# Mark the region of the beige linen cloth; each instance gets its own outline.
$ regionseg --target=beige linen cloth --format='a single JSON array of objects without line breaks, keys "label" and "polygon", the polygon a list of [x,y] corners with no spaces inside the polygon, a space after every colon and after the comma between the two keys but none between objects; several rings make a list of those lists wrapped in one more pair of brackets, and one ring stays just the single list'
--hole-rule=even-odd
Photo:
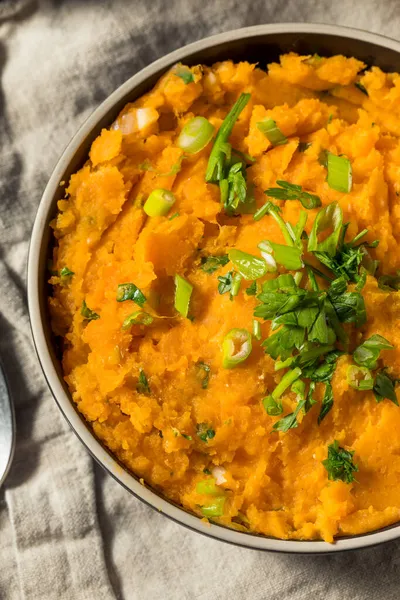
[{"label": "beige linen cloth", "polygon": [[111,600],[118,597],[130,600],[227,600],[396,600],[400,598],[399,543],[350,554],[321,557],[289,556],[257,552],[227,545],[184,529],[136,500],[95,464],[61,417],[46,385],[32,347],[25,294],[25,267],[31,228],[41,192],[60,153],[76,129],[108,94],[135,72],[158,57],[186,43],[217,32],[265,22],[290,21],[317,21],[355,26],[399,37],[399,1],[348,0],[269,1],[227,0],[153,0],[112,2],[0,0],[0,353],[9,378],[17,412],[18,439],[14,464],[0,495],[0,599],[5,600]]}]

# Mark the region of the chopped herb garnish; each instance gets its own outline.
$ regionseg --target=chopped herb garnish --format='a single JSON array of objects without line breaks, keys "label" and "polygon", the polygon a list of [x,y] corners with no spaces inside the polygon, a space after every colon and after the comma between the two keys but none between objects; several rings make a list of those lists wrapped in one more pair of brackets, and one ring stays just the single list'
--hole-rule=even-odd
[{"label": "chopped herb garnish", "polygon": [[197,436],[201,439],[200,440],[207,443],[209,439],[211,439],[215,437],[215,430],[212,429],[208,424],[204,423],[199,423],[201,424],[197,424],[196,429]]},{"label": "chopped herb garnish", "polygon": [[138,393],[145,394],[150,394],[150,388],[149,383],[144,371],[140,368],[139,374],[137,388]]},{"label": "chopped herb garnish", "polygon": [[333,405],[334,400],[333,397],[333,392],[331,383],[327,382],[325,386],[325,392],[322,400],[321,409],[318,418],[318,424],[320,424],[325,417],[330,411]]},{"label": "chopped herb garnish", "polygon": [[339,442],[336,440],[328,446],[328,457],[322,463],[328,473],[328,479],[333,481],[340,480],[346,483],[351,483],[355,480],[354,473],[358,471],[358,466],[354,464],[353,459],[354,451],[348,451],[339,446]]},{"label": "chopped herb garnish", "polygon": [[400,291],[400,272],[396,275],[383,275],[378,278],[378,284],[379,288],[385,291]]},{"label": "chopped herb garnish", "polygon": [[229,271],[226,275],[217,277],[219,282],[220,282],[218,286],[218,291],[221,295],[228,292],[231,292],[233,279],[233,271]]},{"label": "chopped herb garnish", "polygon": [[92,310],[88,307],[85,300],[82,302],[81,313],[81,314],[87,321],[96,320],[100,318],[99,314],[98,314]]},{"label": "chopped herb garnish", "polygon": [[360,366],[375,370],[378,366],[378,360],[381,350],[394,349],[393,345],[383,337],[377,334],[374,334],[355,349],[353,356],[355,362]]},{"label": "chopped herb garnish", "polygon": [[385,370],[378,371],[373,389],[377,402],[379,402],[386,398],[390,400],[398,406],[399,405],[396,394],[395,389],[395,384],[399,380],[394,380],[389,377]]},{"label": "chopped herb garnish", "polygon": [[255,296],[257,293],[257,282],[255,281],[253,281],[247,289],[246,287],[245,293],[250,296]]},{"label": "chopped herb garnish", "polygon": [[118,285],[116,300],[119,302],[122,302],[128,300],[132,300],[141,307],[146,302],[146,298],[139,288],[135,284],[131,283],[124,283]]},{"label": "chopped herb garnish", "polygon": [[210,376],[211,369],[209,365],[201,361],[200,361],[196,363],[196,365],[199,369],[203,371],[201,379],[201,385],[203,389],[207,389],[208,387]]},{"label": "chopped herb garnish", "polygon": [[229,258],[227,254],[225,254],[218,256],[211,256],[205,257],[204,255],[201,259],[201,267],[204,272],[208,274],[211,274],[221,267],[226,265],[229,261]]},{"label": "chopped herb garnish", "polygon": [[299,200],[305,209],[312,209],[321,206],[321,201],[318,195],[303,191],[302,186],[294,184],[278,179],[276,183],[281,187],[277,188],[269,188],[264,193],[269,196],[279,200]]},{"label": "chopped herb garnish", "polygon": [[76,274],[67,267],[63,267],[60,271],[60,276],[63,280],[64,279],[74,276],[72,275]]},{"label": "chopped herb garnish", "polygon": [[369,96],[368,92],[364,85],[359,82],[357,82],[354,84],[356,88],[358,88],[361,92],[367,96]]},{"label": "chopped herb garnish", "polygon": [[189,306],[191,295],[193,290],[193,286],[180,275],[175,275],[175,298],[174,305],[176,310],[184,317],[188,317]]},{"label": "chopped herb garnish", "polygon": [[180,216],[180,214],[181,213],[177,212],[175,213],[170,217],[167,219],[170,221]]},{"label": "chopped herb garnish", "polygon": [[124,330],[130,329],[134,325],[143,325],[148,326],[154,321],[153,317],[149,314],[140,310],[130,315],[123,321],[122,328]]},{"label": "chopped herb garnish", "polygon": [[274,424],[273,431],[279,431],[286,432],[292,429],[297,427],[298,425],[297,417],[300,412],[305,406],[307,400],[302,400],[304,401],[299,402],[296,407],[294,412],[287,415]]},{"label": "chopped herb garnish", "polygon": [[187,440],[190,441],[192,441],[192,436],[182,433],[181,432],[181,436]]},{"label": "chopped herb garnish", "polygon": [[245,279],[250,281],[258,279],[264,276],[267,272],[267,265],[263,259],[237,249],[233,249],[228,252],[229,259],[237,270]]},{"label": "chopped herb garnish", "polygon": [[288,270],[296,270],[300,269],[304,266],[301,258],[302,254],[302,250],[298,247],[279,244],[266,240],[257,245],[264,255],[268,254],[272,255],[274,262],[283,266]]},{"label": "chopped herb garnish", "polygon": [[272,145],[276,146],[286,144],[288,143],[288,139],[282,132],[273,119],[269,118],[257,123],[256,124],[257,128],[266,136]]},{"label": "chopped herb garnish", "polygon": [[228,369],[234,368],[247,359],[251,352],[252,348],[252,341],[251,334],[245,329],[233,328],[225,336],[222,343],[223,361],[223,367]]},{"label": "chopped herb garnish", "polygon": [[364,391],[373,389],[374,385],[374,379],[369,369],[365,367],[361,367],[354,365],[350,365],[347,370],[347,381],[352,388],[360,391]]},{"label": "chopped herb garnish", "polygon": [[224,506],[226,499],[224,496],[214,498],[209,504],[201,506],[201,513],[206,517],[218,517],[223,516],[224,512]]},{"label": "chopped herb garnish", "polygon": [[330,152],[327,152],[327,182],[330,188],[343,193],[349,193],[352,188],[352,169],[350,161],[346,156],[338,156]]},{"label": "chopped herb garnish", "polygon": [[189,68],[182,65],[178,67],[174,74],[174,75],[178,77],[187,85],[190,83],[194,82],[194,78],[192,73]]}]

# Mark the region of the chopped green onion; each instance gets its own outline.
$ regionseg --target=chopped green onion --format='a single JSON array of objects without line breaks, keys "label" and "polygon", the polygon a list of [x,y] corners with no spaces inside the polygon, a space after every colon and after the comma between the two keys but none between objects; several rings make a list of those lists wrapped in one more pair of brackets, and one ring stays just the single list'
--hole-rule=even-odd
[{"label": "chopped green onion", "polygon": [[225,118],[216,136],[213,147],[210,154],[205,178],[207,182],[214,181],[221,181],[224,177],[224,169],[226,158],[230,156],[231,148],[228,140],[234,125],[242,111],[250,100],[251,94],[247,93],[242,93]]},{"label": "chopped green onion", "polygon": [[67,267],[63,267],[60,271],[60,276],[62,279],[67,278],[68,278],[76,274]]},{"label": "chopped green onion", "polygon": [[349,159],[343,156],[338,156],[328,151],[327,156],[327,182],[330,188],[343,193],[349,193],[352,188],[352,167]]},{"label": "chopped green onion", "polygon": [[210,141],[214,133],[214,126],[204,117],[198,116],[190,120],[183,128],[178,138],[177,145],[184,151],[189,154],[195,154],[201,151]]},{"label": "chopped green onion", "polygon": [[165,216],[169,211],[177,199],[171,191],[161,188],[159,188],[152,191],[148,197],[144,205],[143,209],[146,214],[151,217],[160,216]]},{"label": "chopped green onion", "polygon": [[294,245],[294,241],[288,228],[287,225],[283,219],[280,214],[281,211],[279,207],[270,201],[267,203],[268,207],[268,213],[272,216],[279,226],[281,230],[284,237],[286,243],[290,246]]},{"label": "chopped green onion", "polygon": [[131,283],[124,283],[118,285],[116,300],[119,302],[122,302],[127,300],[131,300],[140,306],[141,306],[146,302],[146,298],[139,288],[135,284]]},{"label": "chopped green onion", "polygon": [[247,295],[252,296],[258,295],[257,294],[257,285],[256,281],[253,281],[250,285],[245,291]]},{"label": "chopped green onion", "polygon": [[305,209],[312,209],[321,206],[321,201],[320,197],[314,194],[303,191],[302,185],[293,184],[284,180],[277,180],[276,183],[281,187],[277,188],[269,188],[264,193],[268,196],[275,198],[275,199],[288,201],[299,200]]},{"label": "chopped green onion", "polygon": [[279,399],[286,390],[289,387],[301,376],[302,372],[300,368],[297,367],[292,370],[288,371],[283,377],[275,389],[272,393],[272,397],[275,399]]},{"label": "chopped green onion", "polygon": [[300,269],[304,266],[301,257],[302,253],[301,249],[297,247],[278,244],[268,241],[262,241],[257,247],[262,251],[262,255],[265,259],[265,254],[273,254],[274,261],[289,270],[296,270]]},{"label": "chopped green onion", "polygon": [[130,315],[124,320],[122,325],[122,329],[125,330],[129,329],[132,325],[150,325],[153,321],[153,317],[149,314],[143,311],[139,310]]},{"label": "chopped green onion", "polygon": [[353,365],[350,365],[347,370],[347,381],[350,386],[355,389],[360,391],[365,390],[369,390],[373,389],[374,385],[374,380],[370,371],[370,370],[365,367],[361,367]]},{"label": "chopped green onion", "polygon": [[242,277],[239,273],[235,273],[232,280],[231,292],[231,296],[234,297],[238,295],[240,288],[241,282],[243,278]]},{"label": "chopped green onion", "polygon": [[256,222],[257,221],[261,220],[265,215],[269,213],[271,202],[269,201],[266,203],[261,207],[254,213],[253,218]]},{"label": "chopped green onion", "polygon": [[251,352],[252,346],[251,334],[245,329],[234,328],[228,332],[224,338],[222,346],[223,354],[223,367],[228,369],[233,368],[247,359]]},{"label": "chopped green onion", "polygon": [[193,289],[192,285],[182,277],[180,275],[176,275],[175,278],[175,300],[174,305],[176,309],[183,317],[187,317],[188,313],[190,300]]},{"label": "chopped green onion", "polygon": [[386,370],[382,370],[377,373],[375,384],[373,389],[375,397],[377,402],[379,402],[386,398],[390,400],[398,406],[398,402],[396,393],[395,388],[395,384],[399,380],[392,380],[389,376],[385,371]]},{"label": "chopped green onion", "polygon": [[264,276],[267,272],[267,266],[264,260],[240,250],[234,249],[229,251],[228,255],[230,260],[242,276],[247,280],[255,280]]},{"label": "chopped green onion", "polygon": [[214,496],[220,496],[224,494],[223,490],[217,486],[214,479],[208,479],[200,481],[196,484],[196,493]]},{"label": "chopped green onion", "polygon": [[274,399],[272,395],[269,395],[262,400],[263,406],[265,410],[269,416],[279,416],[283,411],[283,407],[281,402]]},{"label": "chopped green onion", "polygon": [[194,79],[193,74],[189,68],[190,67],[188,67],[184,65],[179,65],[176,70],[174,74],[176,76],[182,79],[186,86],[190,83],[194,82]]},{"label": "chopped green onion", "polygon": [[170,216],[168,220],[171,221],[181,215],[179,214],[181,213],[178,212],[174,213],[171,217]]},{"label": "chopped green onion", "polygon": [[300,272],[295,273],[294,276],[294,280],[297,286],[300,286],[301,280],[302,282],[303,274],[303,273],[299,271]]},{"label": "chopped green onion", "polygon": [[196,432],[201,441],[207,443],[209,439],[213,439],[215,436],[215,430],[210,426],[206,423],[199,423],[196,427]]},{"label": "chopped green onion", "polygon": [[261,338],[261,324],[258,320],[254,319],[253,322],[253,336],[258,340],[262,339]]},{"label": "chopped green onion", "polygon": [[222,496],[215,498],[212,503],[202,506],[201,509],[202,514],[207,517],[218,517],[223,516],[224,512],[224,506],[226,498]]},{"label": "chopped green onion", "polygon": [[203,256],[201,259],[201,267],[204,272],[208,274],[211,274],[221,267],[226,265],[229,261],[229,258],[227,254],[225,254],[218,256],[206,256],[208,257]]},{"label": "chopped green onion", "polygon": [[[314,252],[314,251],[327,253],[331,257],[335,256],[337,249],[342,229],[343,217],[342,209],[337,202],[333,202],[317,213],[308,242],[308,250]],[[322,233],[325,234],[331,231],[331,233],[321,241],[318,240],[318,235]]]},{"label": "chopped green onion", "polygon": [[144,371],[140,368],[139,374],[137,388],[136,388],[139,393],[144,394],[149,394],[150,392],[150,388],[149,383]]},{"label": "chopped green onion", "polygon": [[288,143],[288,139],[282,132],[279,128],[276,123],[273,119],[270,118],[259,122],[256,124],[257,128],[267,137],[271,144],[275,146],[282,145]]},{"label": "chopped green onion", "polygon": [[87,305],[85,300],[83,300],[81,310],[81,314],[87,321],[96,320],[100,318],[100,317],[97,313],[91,310]]},{"label": "chopped green onion", "polygon": [[211,369],[209,365],[199,360],[196,364],[197,367],[203,371],[204,371],[204,373],[201,378],[201,385],[203,389],[207,389],[208,387]]}]

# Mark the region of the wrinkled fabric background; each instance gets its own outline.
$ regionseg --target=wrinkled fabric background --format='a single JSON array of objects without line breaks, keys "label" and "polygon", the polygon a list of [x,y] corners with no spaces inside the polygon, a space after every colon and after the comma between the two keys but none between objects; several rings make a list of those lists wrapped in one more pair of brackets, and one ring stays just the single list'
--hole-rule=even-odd
[{"label": "wrinkled fabric background", "polygon": [[0,0],[0,355],[9,378],[16,408],[18,433],[15,459],[5,486],[0,491],[0,599],[33,599],[111,600],[115,598],[139,600],[162,599],[339,600],[398,599],[400,582],[400,543],[349,554],[322,557],[290,556],[263,553],[234,547],[191,533],[140,503],[95,465],[63,420],[47,388],[32,347],[25,294],[25,268],[30,232],[40,196],[57,158],[79,125],[106,96],[142,67],[175,48],[208,35],[243,26],[278,21],[310,21],[350,25],[395,37],[399,37],[399,2],[366,0],[264,0],[214,0],[60,1]]}]

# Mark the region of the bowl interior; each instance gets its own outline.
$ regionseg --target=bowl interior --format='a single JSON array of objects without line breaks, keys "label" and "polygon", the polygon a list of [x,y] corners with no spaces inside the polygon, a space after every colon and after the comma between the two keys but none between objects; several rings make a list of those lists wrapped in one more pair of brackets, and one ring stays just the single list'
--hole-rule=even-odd
[{"label": "bowl interior", "polygon": [[[51,331],[47,303],[50,287],[47,283],[48,275],[48,262],[51,256],[52,239],[49,223],[57,211],[57,201],[63,198],[65,187],[59,185],[60,180],[68,184],[69,179],[86,161],[91,144],[103,128],[109,126],[127,103],[133,101],[151,89],[159,78],[168,68],[179,60],[190,65],[202,63],[209,64],[223,60],[241,61],[245,60],[259,64],[262,69],[270,62],[278,60],[280,54],[292,51],[302,54],[317,54],[328,56],[339,54],[356,57],[370,66],[376,65],[387,71],[400,71],[400,53],[394,49],[396,43],[383,38],[354,30],[319,26],[274,25],[250,28],[233,32],[234,36],[227,34],[216,36],[218,40],[194,44],[195,49],[181,50],[173,53],[145,70],[146,76],[137,81],[129,80],[102,105],[77,134],[56,168],[45,194],[51,195],[33,232],[31,254],[36,254],[35,273],[28,273],[28,292],[31,279],[37,290],[39,317],[34,321],[39,322],[51,361],[65,392],[69,397],[69,392],[63,379],[58,346]],[[260,541],[267,539],[253,534],[222,535],[214,532],[225,528],[213,525],[211,535],[232,542],[263,549],[300,552],[331,552],[336,548],[323,542],[288,542],[274,539],[275,544],[266,545]],[[384,540],[372,540],[371,536],[376,536],[377,532],[349,539],[350,544],[344,544],[344,539],[338,542],[336,549],[349,549],[373,544]],[[39,355],[46,376],[45,357],[41,356],[37,341],[37,326],[33,323],[33,332]],[[108,470],[121,482],[121,477],[107,465]],[[34,261],[30,255],[29,264],[30,272]],[[254,538],[254,543],[248,543],[242,539]],[[89,428],[82,416],[78,413],[82,423]],[[104,448],[114,462],[116,458]],[[182,522],[181,517],[169,515]],[[32,305],[29,301],[32,321]],[[392,534],[385,539],[397,537]],[[367,538],[371,538],[370,542],[364,543]],[[95,458],[100,458],[91,450]],[[242,537],[241,542],[235,535]],[[50,387],[54,389],[48,377]]]}]

